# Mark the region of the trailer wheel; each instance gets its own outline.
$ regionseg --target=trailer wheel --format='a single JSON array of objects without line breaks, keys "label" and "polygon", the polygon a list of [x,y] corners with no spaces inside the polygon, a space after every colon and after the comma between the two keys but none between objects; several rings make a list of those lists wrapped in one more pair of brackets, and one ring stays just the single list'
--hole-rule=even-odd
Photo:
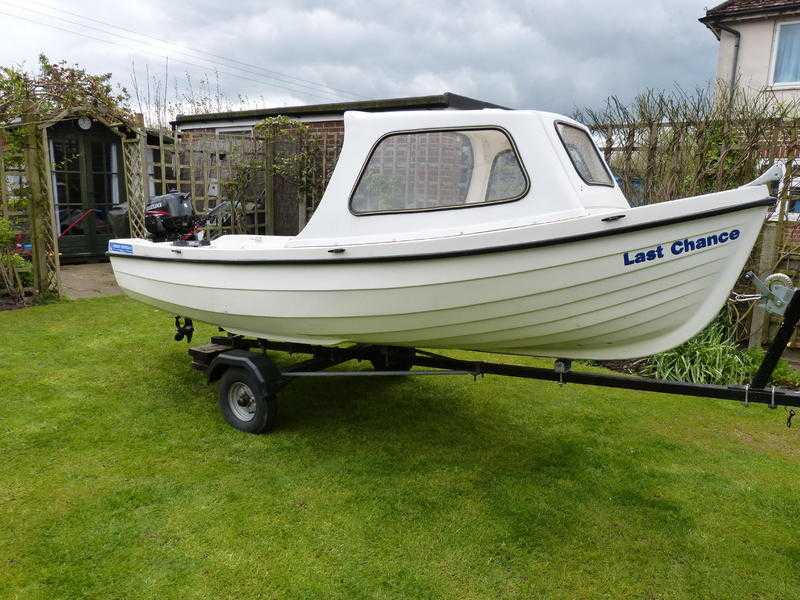
[{"label": "trailer wheel", "polygon": [[248,370],[242,368],[232,367],[227,369],[221,378],[219,388],[219,407],[224,417],[229,424],[242,431],[255,434],[268,432],[273,428],[277,417],[277,398],[273,395],[263,395],[258,392],[259,388],[258,382]]}]

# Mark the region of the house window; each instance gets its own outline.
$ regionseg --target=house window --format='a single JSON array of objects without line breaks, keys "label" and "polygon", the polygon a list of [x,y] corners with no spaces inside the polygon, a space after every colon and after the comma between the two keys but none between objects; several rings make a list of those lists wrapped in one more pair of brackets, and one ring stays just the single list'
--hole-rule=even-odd
[{"label": "house window", "polygon": [[466,129],[429,131],[391,134],[380,140],[368,159],[350,201],[351,212],[358,215],[381,213],[409,212],[482,205],[516,200],[524,196],[528,188],[528,180],[510,138],[499,129]]},{"label": "house window", "polygon": [[773,83],[777,84],[796,83],[800,82],[800,23],[786,23],[778,25],[778,32],[773,77]]},{"label": "house window", "polygon": [[596,147],[587,132],[581,128],[563,123],[556,123],[556,129],[571,161],[582,180],[590,185],[614,186],[613,181],[609,172],[602,160]]}]

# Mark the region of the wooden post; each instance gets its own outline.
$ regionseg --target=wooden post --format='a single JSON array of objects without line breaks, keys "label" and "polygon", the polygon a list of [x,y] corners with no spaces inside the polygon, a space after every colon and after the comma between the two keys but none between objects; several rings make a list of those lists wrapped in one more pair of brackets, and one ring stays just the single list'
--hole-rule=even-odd
[{"label": "wooden post", "polygon": [[173,156],[173,165],[175,180],[175,189],[179,194],[181,191],[181,145],[176,133],[172,144],[174,149]]},{"label": "wooden post", "polygon": [[8,214],[7,199],[7,178],[5,169],[4,150],[2,139],[0,137],[0,216],[5,216]]},{"label": "wooden post", "polygon": [[41,190],[47,205],[47,222],[46,226],[48,239],[48,253],[46,257],[49,261],[48,267],[49,289],[61,296],[59,233],[60,233],[55,211],[55,190],[53,184],[53,177],[50,156],[47,129],[40,129],[38,140],[41,144],[38,148],[40,166]]},{"label": "wooden post", "polygon": [[304,165],[303,172],[301,179],[299,193],[296,194],[298,206],[298,232],[301,231],[305,227],[307,220],[308,187],[308,183],[306,171],[306,165]]},{"label": "wooden post", "polygon": [[53,201],[48,180],[51,175],[48,156],[46,129],[40,129],[35,125],[28,125],[31,130],[27,133],[25,156],[25,174],[31,194],[29,208],[33,274],[35,287],[39,293],[60,293],[60,285],[58,239],[56,228]]},{"label": "wooden post", "polygon": [[[148,147],[147,140],[147,132],[145,128],[140,132],[139,143],[139,148],[141,159],[141,168],[142,188],[141,197],[142,201],[141,206],[141,212],[142,228],[141,235],[144,236],[146,235],[144,227],[144,215],[147,204],[150,198],[150,189],[149,185],[150,181],[149,165],[155,161],[148,161],[148,152],[151,152],[151,158],[153,158],[152,149]],[[154,170],[153,176],[156,175]]]},{"label": "wooden post", "polygon": [[194,140],[190,138],[188,145],[189,174],[191,200],[196,210],[202,211],[203,207],[198,205],[195,199],[195,183],[194,160]]},{"label": "wooden post", "polygon": [[159,127],[159,136],[158,140],[159,144],[159,160],[161,183],[161,195],[166,194],[167,190],[166,185],[166,171],[165,154],[163,136],[163,131],[161,127]]},{"label": "wooden post", "polygon": [[32,261],[34,286],[38,292],[43,292],[46,285],[46,263],[44,255],[44,245],[41,234],[40,219],[40,204],[37,200],[40,190],[38,172],[35,164],[37,159],[36,146],[36,132],[32,131],[27,135],[25,154],[25,172],[27,181],[31,191],[29,206],[30,233],[32,249]]},{"label": "wooden post", "polygon": [[778,198],[778,215],[776,239],[777,245],[782,248],[785,246],[785,237],[787,217],[786,215],[790,196],[791,184],[794,178],[794,164],[796,159],[794,151],[792,151],[786,161],[786,172],[782,184],[782,190]]},{"label": "wooden post", "polygon": [[[769,274],[773,267],[775,262],[777,242],[777,234],[778,228],[776,223],[772,222],[767,222],[763,229],[758,268],[758,276],[762,278]],[[752,316],[750,326],[750,333],[748,343],[748,347],[753,348],[758,348],[762,346],[763,339],[768,332],[768,316],[764,308],[756,304],[753,308]]]},{"label": "wooden post", "polygon": [[[218,130],[213,133],[214,153],[215,161],[214,166],[214,170],[216,185],[216,190],[217,204],[224,200],[223,193],[221,169],[219,133]],[[230,202],[229,206],[230,206],[231,223],[230,230],[226,233],[235,233],[236,209],[233,202]],[[220,220],[220,236],[225,232],[222,220]]]},{"label": "wooden post", "polygon": [[266,233],[269,235],[275,235],[275,198],[274,175],[273,163],[274,161],[274,147],[272,139],[268,138],[265,142],[265,159],[264,163],[265,177],[265,207]]}]

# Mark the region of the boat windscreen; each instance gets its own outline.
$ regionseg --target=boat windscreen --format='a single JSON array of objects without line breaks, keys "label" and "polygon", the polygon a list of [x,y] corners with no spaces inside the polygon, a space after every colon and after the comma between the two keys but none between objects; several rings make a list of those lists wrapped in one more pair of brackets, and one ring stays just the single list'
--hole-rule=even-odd
[{"label": "boat windscreen", "polygon": [[555,128],[576,170],[583,181],[590,185],[614,186],[613,181],[596,148],[588,133],[583,129],[558,121]]},{"label": "boat windscreen", "polygon": [[391,134],[381,139],[374,148],[362,172],[350,201],[351,211],[357,215],[421,211],[476,206],[519,199],[528,192],[528,179],[511,140],[503,130],[488,129],[429,130]]}]

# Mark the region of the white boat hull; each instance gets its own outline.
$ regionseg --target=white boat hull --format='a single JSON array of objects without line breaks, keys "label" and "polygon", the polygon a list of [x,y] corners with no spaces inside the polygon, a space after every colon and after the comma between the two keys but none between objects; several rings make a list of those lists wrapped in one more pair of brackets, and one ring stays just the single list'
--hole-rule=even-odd
[{"label": "white boat hull", "polygon": [[[128,295],[172,313],[218,325],[233,333],[275,340],[327,345],[349,342],[445,349],[464,349],[513,354],[595,359],[625,359],[648,355],[677,346],[703,329],[721,309],[755,242],[767,210],[763,204],[732,210],[728,201],[726,211],[684,221],[620,229],[608,235],[509,247],[499,251],[451,252],[439,258],[428,255],[362,260],[217,262],[140,256],[136,247],[132,256],[110,254],[118,283]],[[672,244],[719,235],[726,241],[673,254]],[[637,252],[644,252],[644,262],[636,262]]]}]

